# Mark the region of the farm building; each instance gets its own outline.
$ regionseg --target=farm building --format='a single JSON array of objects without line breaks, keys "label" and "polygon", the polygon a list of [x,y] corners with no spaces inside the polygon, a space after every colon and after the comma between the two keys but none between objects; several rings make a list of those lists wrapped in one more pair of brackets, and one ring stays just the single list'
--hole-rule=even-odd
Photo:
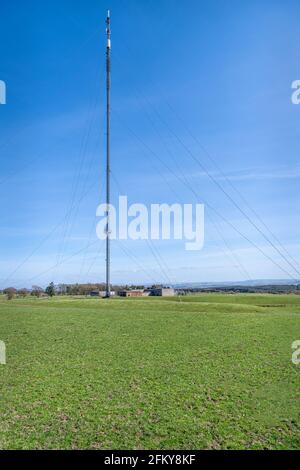
[{"label": "farm building", "polygon": [[[93,297],[102,297],[102,298],[106,297],[106,292],[104,291],[92,291],[91,293],[90,291],[90,296]],[[111,296],[115,296],[116,294],[113,290],[111,293]]]},{"label": "farm building", "polygon": [[90,296],[93,297],[99,297],[100,296],[100,292],[98,291],[92,291],[91,293],[90,291]]},{"label": "farm building", "polygon": [[142,290],[122,290],[124,291],[119,291],[118,294],[121,297],[140,297],[144,296],[144,291]]},{"label": "farm building", "polygon": [[152,288],[154,289],[150,289],[150,295],[153,296],[157,296],[168,297],[175,296],[175,290],[172,288]]}]

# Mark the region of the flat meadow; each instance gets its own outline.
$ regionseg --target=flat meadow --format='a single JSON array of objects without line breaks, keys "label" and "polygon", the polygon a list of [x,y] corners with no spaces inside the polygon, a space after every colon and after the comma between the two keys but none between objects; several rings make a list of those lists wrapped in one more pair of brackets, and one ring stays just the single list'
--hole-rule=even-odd
[{"label": "flat meadow", "polygon": [[292,343],[300,338],[300,295],[206,294],[179,298],[110,299],[56,297],[52,299],[25,298],[8,301],[4,296],[0,296],[0,339],[6,343],[7,365],[0,365],[0,449],[7,449],[228,449],[300,449],[300,367],[292,363]]}]

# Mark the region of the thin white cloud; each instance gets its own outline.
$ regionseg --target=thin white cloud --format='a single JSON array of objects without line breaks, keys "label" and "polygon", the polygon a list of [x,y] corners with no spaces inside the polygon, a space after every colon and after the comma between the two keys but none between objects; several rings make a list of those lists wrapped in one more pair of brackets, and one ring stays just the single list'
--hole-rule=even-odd
[{"label": "thin white cloud", "polygon": [[242,170],[230,173],[225,176],[227,177],[221,176],[216,175],[215,177],[219,180],[223,180],[227,179],[231,181],[259,180],[274,179],[296,179],[300,178],[300,168],[293,168],[295,169],[287,168],[278,168],[270,170],[254,169]]}]

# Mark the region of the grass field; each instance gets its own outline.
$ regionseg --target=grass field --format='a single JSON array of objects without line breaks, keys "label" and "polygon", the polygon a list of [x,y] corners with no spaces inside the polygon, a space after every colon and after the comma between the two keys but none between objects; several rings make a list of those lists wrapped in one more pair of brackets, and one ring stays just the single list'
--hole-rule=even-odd
[{"label": "grass field", "polygon": [[109,301],[97,299],[65,299],[39,300],[30,298],[7,301],[4,297],[0,297],[0,340],[5,341],[7,349],[7,365],[0,366],[0,411],[1,415],[0,448],[5,449],[260,449],[300,449],[300,367],[291,364],[292,342],[300,338],[300,296],[250,295],[217,295],[192,296],[182,299],[116,299]]}]

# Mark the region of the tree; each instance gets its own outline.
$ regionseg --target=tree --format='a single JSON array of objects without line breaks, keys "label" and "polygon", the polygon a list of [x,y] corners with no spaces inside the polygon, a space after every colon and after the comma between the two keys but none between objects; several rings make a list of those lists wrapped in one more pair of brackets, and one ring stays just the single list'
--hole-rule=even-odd
[{"label": "tree", "polygon": [[18,293],[19,297],[25,298],[29,293],[28,289],[24,288],[19,290],[18,289]]},{"label": "tree", "polygon": [[44,291],[41,287],[37,286],[33,286],[32,288],[31,295],[40,298]]},{"label": "tree", "polygon": [[53,282],[51,282],[48,287],[47,287],[45,291],[48,296],[51,297],[55,296],[55,287]]},{"label": "tree", "polygon": [[3,291],[7,296],[7,299],[10,300],[11,300],[15,297],[17,290],[14,288],[8,288]]},{"label": "tree", "polygon": [[67,293],[67,285],[65,284],[59,284],[56,289],[57,294],[60,295],[66,295]]}]

